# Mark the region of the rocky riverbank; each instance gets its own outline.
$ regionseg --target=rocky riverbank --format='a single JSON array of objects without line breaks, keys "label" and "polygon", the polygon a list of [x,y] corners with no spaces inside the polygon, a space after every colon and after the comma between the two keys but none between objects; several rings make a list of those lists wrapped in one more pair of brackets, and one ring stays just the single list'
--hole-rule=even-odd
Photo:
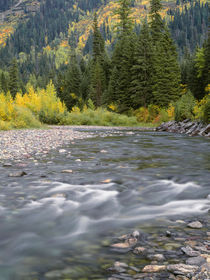
[{"label": "rocky riverbank", "polygon": [[210,137],[210,124],[207,125],[200,122],[195,122],[187,119],[182,122],[170,121],[162,124],[156,128],[156,131],[163,131],[177,133],[186,134],[190,136],[196,136],[198,135],[203,136]]},{"label": "rocky riverbank", "polygon": [[89,134],[82,132],[75,131],[74,129],[67,127],[60,127],[56,126],[58,127],[47,129],[28,129],[20,130],[0,131],[0,160],[16,160],[29,159],[35,157],[41,157],[47,154],[51,150],[65,145],[77,139],[83,139],[91,136]]},{"label": "rocky riverbank", "polygon": [[[155,234],[146,234],[142,232],[136,231],[130,234],[124,235],[118,238],[111,246],[112,250],[117,250],[120,254],[125,253],[129,253],[131,261],[129,262],[116,261],[113,266],[108,268],[110,275],[109,280],[131,280],[135,279],[152,280],[166,280],[170,279],[179,280],[206,280],[210,279],[210,232],[208,231],[210,227],[209,218],[208,213],[207,216],[198,220],[189,221],[179,220],[173,221],[166,231],[159,232],[159,235]],[[137,261],[134,266],[132,255],[136,256]]]}]

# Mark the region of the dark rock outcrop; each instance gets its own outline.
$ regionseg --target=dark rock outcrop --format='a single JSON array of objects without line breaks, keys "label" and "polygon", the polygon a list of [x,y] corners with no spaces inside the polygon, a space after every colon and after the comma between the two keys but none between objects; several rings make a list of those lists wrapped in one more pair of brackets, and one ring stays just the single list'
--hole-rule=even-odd
[{"label": "dark rock outcrop", "polygon": [[210,124],[207,125],[200,122],[195,122],[187,119],[181,122],[171,121],[164,123],[162,123],[158,128],[157,126],[156,131],[164,131],[176,133],[186,134],[190,136],[196,136],[198,135],[203,136],[210,137]]}]

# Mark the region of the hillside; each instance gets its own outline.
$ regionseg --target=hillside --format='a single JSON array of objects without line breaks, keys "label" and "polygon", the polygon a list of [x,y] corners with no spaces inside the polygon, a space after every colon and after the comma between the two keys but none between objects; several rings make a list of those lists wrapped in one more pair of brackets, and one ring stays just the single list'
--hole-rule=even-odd
[{"label": "hillside", "polygon": [[[92,28],[93,12],[97,9],[99,26],[108,46],[113,42],[113,29],[116,22],[116,18],[113,14],[113,11],[116,7],[116,1],[103,1],[99,0],[93,1],[87,1],[81,0],[76,2],[60,0],[62,1],[49,0],[45,1],[41,0],[12,0],[0,5],[0,45],[5,46],[7,38],[22,26],[23,23],[27,25],[27,21],[33,21],[33,17],[37,20],[40,16],[44,26],[48,29],[50,28],[50,17],[54,16],[59,18],[60,15],[67,19],[60,30],[52,36],[49,36],[49,30],[45,31],[44,37],[48,37],[42,45],[40,45],[40,49],[44,47],[48,52],[52,48],[51,44],[54,39],[60,39],[60,42],[56,41],[55,47],[61,46],[69,47],[76,46],[78,50],[82,51],[86,47],[85,52],[89,52],[89,46],[88,39],[91,41],[90,37]],[[197,2],[173,0],[162,1],[163,7],[161,14],[168,22],[173,21],[175,12],[179,11],[179,14],[185,13],[187,9],[199,3],[199,5],[205,5],[206,1],[204,0]],[[133,3],[133,12],[132,16],[138,26],[142,20],[149,13],[149,0],[135,0]],[[201,44],[199,36],[196,36],[196,43]],[[206,32],[203,22],[200,22],[203,28],[202,33]],[[197,15],[198,18],[196,24],[199,25],[199,15]],[[20,51],[26,52],[20,45]],[[47,13],[42,10],[49,9]],[[63,12],[67,9],[69,13]],[[35,26],[37,29],[39,26]]]}]

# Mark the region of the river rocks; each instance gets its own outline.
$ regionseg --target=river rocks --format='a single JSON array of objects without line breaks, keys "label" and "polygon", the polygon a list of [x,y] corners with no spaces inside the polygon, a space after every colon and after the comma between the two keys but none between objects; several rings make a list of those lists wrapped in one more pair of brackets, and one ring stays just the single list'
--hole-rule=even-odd
[{"label": "river rocks", "polygon": [[194,265],[188,265],[180,263],[178,264],[168,265],[167,268],[167,270],[171,272],[176,275],[184,275],[188,276],[188,274],[190,275],[194,273],[198,270],[199,267]]},{"label": "river rocks", "polygon": [[[119,251],[120,254],[129,252],[128,255],[134,254],[134,257],[131,258],[130,262],[137,267],[140,271],[131,270],[128,262],[128,267],[124,266],[122,272],[116,272],[111,276],[117,279],[128,279],[122,277],[129,277],[129,279],[156,280],[207,280],[210,273],[210,243],[208,239],[209,235],[205,229],[210,227],[209,215],[200,217],[199,223],[202,223],[202,228],[189,228],[188,225],[191,220],[176,220],[174,224],[166,229],[162,229],[162,233],[158,234],[150,233],[150,231],[145,231],[149,233],[140,232],[135,248],[129,247],[129,250],[125,251]],[[126,234],[120,237],[120,240],[125,241],[122,244],[126,243],[129,238],[133,237],[134,233],[132,234]],[[170,236],[166,237],[166,230],[170,229],[173,228],[173,232]],[[193,222],[198,222],[198,220],[194,220]],[[170,243],[166,242],[170,239]],[[168,251],[168,247],[172,248]],[[126,256],[126,263],[128,259]]]},{"label": "river rocks", "polygon": [[183,247],[181,248],[182,252],[184,252],[187,256],[194,257],[198,256],[199,254],[199,252],[193,250],[190,246],[185,246],[187,247]]},{"label": "river rocks", "polygon": [[199,221],[195,221],[190,223],[189,222],[188,227],[195,229],[199,229],[203,227],[201,223]]},{"label": "river rocks", "polygon": [[137,239],[135,238],[128,238],[125,242],[121,243],[116,243],[111,245],[111,247],[121,249],[125,249],[129,248],[133,246],[137,243]]},{"label": "river rocks", "polygon": [[142,271],[143,272],[150,272],[148,273],[152,272],[150,273],[158,272],[162,271],[166,269],[166,266],[164,265],[148,265],[144,267]]},{"label": "river rocks", "polygon": [[166,123],[162,123],[159,127],[156,128],[156,131],[164,131],[178,133],[182,133],[186,134],[190,136],[194,136],[198,135],[203,136],[210,137],[210,124],[206,125],[200,122],[196,122],[188,120],[186,120],[182,122],[171,121]]}]

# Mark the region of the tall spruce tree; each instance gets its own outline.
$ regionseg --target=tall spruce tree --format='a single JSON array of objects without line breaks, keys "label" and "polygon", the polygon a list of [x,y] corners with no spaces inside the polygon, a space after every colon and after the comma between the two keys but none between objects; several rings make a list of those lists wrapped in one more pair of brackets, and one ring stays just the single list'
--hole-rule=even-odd
[{"label": "tall spruce tree", "polygon": [[166,25],[162,19],[160,13],[162,6],[159,0],[151,0],[150,21],[150,25],[153,43],[153,83],[152,81],[153,89],[152,91],[153,95],[153,103],[161,107],[165,107],[169,105],[169,103],[177,100],[180,96],[180,83],[181,77],[176,48]]},{"label": "tall spruce tree", "polygon": [[11,95],[14,99],[17,93],[20,89],[19,80],[19,76],[17,60],[15,59],[13,59],[13,60],[10,67],[9,72],[9,83],[8,87]]},{"label": "tall spruce tree", "polygon": [[91,76],[90,93],[90,97],[93,101],[95,106],[98,107],[102,105],[103,103],[104,96],[107,88],[109,76],[109,62],[108,57],[105,50],[105,43],[98,26],[97,15],[95,12],[94,16],[93,25],[93,58],[91,64]]},{"label": "tall spruce tree", "polygon": [[80,67],[79,67],[75,53],[73,53],[68,67],[65,73],[63,74],[59,74],[58,77],[56,84],[58,95],[61,100],[64,101],[65,105],[67,106],[68,110],[71,110],[74,106],[78,105],[78,101],[81,96],[81,81],[82,79]]},{"label": "tall spruce tree", "polygon": [[146,106],[150,104],[152,100],[152,90],[153,68],[153,54],[152,41],[150,33],[149,27],[146,20],[143,25],[140,33],[139,38],[135,46],[134,59],[134,64],[131,69],[131,76],[132,78],[130,91],[133,102],[133,108],[137,108],[141,106]]},{"label": "tall spruce tree", "polygon": [[131,16],[131,0],[118,0],[118,7],[115,11],[115,14],[117,14],[119,19],[119,23],[117,25],[117,31],[118,39],[116,44],[114,48],[112,59],[112,71],[110,80],[109,91],[109,97],[110,101],[115,102],[118,106],[119,112],[125,112],[129,110],[132,106],[132,102],[129,91],[131,82],[131,78],[130,71],[133,64],[134,54],[134,43],[136,40],[136,34],[132,31],[133,23]]}]

